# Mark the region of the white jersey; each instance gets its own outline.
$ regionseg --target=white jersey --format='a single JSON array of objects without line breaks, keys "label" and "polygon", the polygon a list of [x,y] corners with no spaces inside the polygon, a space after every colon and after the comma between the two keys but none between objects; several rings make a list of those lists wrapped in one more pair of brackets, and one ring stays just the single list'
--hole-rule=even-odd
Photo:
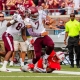
[{"label": "white jersey", "polygon": [[17,35],[21,34],[21,29],[22,29],[25,27],[23,19],[22,21],[18,21],[18,22],[12,25],[7,28],[6,32],[12,35],[13,36],[17,34],[19,34]]},{"label": "white jersey", "polygon": [[1,22],[0,20],[0,40],[2,40],[2,35],[7,29],[7,25],[8,21],[6,20],[5,20]]},{"label": "white jersey", "polygon": [[41,33],[45,32],[45,29],[43,23],[43,18],[46,18],[46,14],[42,12],[44,11],[40,10],[39,12],[39,16],[37,20],[33,20],[29,18],[26,18],[24,21],[25,25],[31,25],[33,29],[33,31],[37,33]]}]

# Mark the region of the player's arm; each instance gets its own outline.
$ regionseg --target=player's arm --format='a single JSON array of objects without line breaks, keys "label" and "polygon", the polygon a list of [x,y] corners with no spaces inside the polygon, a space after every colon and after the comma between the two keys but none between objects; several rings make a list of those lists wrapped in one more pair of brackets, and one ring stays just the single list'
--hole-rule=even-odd
[{"label": "player's arm", "polygon": [[25,26],[22,30],[21,28],[21,34],[22,38],[26,44],[27,45],[31,44],[30,43],[27,39],[26,34],[26,30]]},{"label": "player's arm", "polygon": [[12,20],[7,23],[7,27],[8,27],[18,22],[14,20]]},{"label": "player's arm", "polygon": [[12,15],[12,20],[11,20],[7,23],[7,27],[8,27],[16,23],[20,20],[21,16],[18,14],[14,13],[13,17]]},{"label": "player's arm", "polygon": [[42,33],[38,33],[34,32],[32,28],[27,28],[28,33],[33,37],[39,37],[43,36],[48,35],[48,32],[46,31]]},{"label": "player's arm", "polygon": [[26,29],[24,27],[21,31],[21,35],[23,40],[26,41],[27,40],[26,33]]},{"label": "player's arm", "polygon": [[32,27],[28,28],[27,29],[28,33],[33,37],[40,37],[41,35],[41,33],[37,33],[33,32],[33,31]]}]

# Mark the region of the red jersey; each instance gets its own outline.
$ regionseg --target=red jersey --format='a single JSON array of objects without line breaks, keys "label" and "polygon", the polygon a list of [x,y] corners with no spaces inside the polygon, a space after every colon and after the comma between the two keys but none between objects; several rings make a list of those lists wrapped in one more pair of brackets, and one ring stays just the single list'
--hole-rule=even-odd
[{"label": "red jersey", "polygon": [[51,51],[53,52],[49,55],[48,60],[48,67],[51,68],[55,69],[56,70],[60,70],[61,69],[60,62],[56,61],[56,59],[54,57],[56,53],[54,52],[56,51]]},{"label": "red jersey", "polygon": [[[61,69],[60,62],[59,62],[54,59],[55,53],[55,51],[51,51],[53,52],[49,55],[48,60],[48,67],[56,70],[60,70]],[[39,61],[38,61],[36,66],[39,68],[42,68],[43,70],[43,59],[41,58],[40,57]]]}]

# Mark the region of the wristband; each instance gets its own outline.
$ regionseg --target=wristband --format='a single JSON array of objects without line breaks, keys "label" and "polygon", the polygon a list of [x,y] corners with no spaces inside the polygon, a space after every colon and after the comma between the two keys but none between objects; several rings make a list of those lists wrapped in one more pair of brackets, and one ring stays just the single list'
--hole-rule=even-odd
[{"label": "wristband", "polygon": [[13,24],[14,24],[15,20],[11,20],[10,23]]}]

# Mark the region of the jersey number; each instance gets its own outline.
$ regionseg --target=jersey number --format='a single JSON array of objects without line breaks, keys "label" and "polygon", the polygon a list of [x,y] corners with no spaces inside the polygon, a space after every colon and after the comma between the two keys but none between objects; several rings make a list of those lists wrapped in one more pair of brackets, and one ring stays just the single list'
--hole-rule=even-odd
[{"label": "jersey number", "polygon": [[39,27],[39,21],[36,21],[35,24],[37,26],[37,30]]},{"label": "jersey number", "polygon": [[20,30],[22,26],[22,25],[23,24],[19,23],[16,28],[18,30]]}]

